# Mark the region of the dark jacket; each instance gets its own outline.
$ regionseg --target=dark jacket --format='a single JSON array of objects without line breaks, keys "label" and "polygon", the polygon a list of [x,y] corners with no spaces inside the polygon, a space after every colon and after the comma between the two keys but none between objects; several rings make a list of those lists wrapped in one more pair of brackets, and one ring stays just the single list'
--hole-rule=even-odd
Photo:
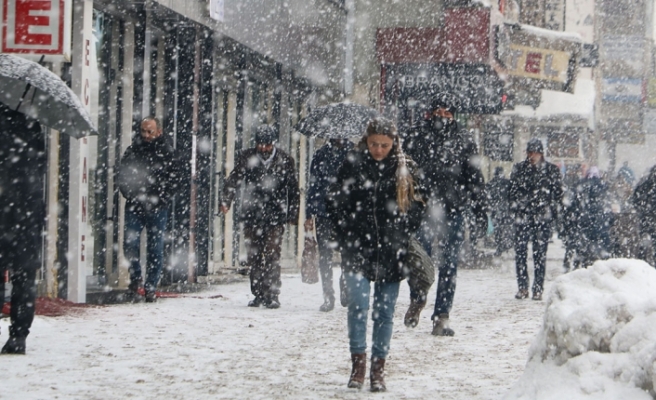
[{"label": "dark jacket", "polygon": [[46,136],[42,134],[40,125],[35,121],[26,119],[22,113],[16,112],[0,104],[0,139],[2,143],[0,147],[0,234],[2,253],[11,250],[26,250],[30,252],[38,252],[41,245],[42,237],[40,233],[44,227],[46,210],[44,197],[45,179],[47,160],[45,141]]},{"label": "dark jacket", "polygon": [[495,222],[507,219],[510,215],[509,193],[510,191],[510,180],[501,176],[496,176],[491,181],[486,184],[486,190],[488,205],[490,209],[492,218]]},{"label": "dark jacket", "polygon": [[656,167],[652,167],[648,175],[639,182],[629,200],[640,217],[640,227],[643,234],[652,234],[656,232]]},{"label": "dark jacket", "polygon": [[166,207],[175,193],[182,179],[182,163],[176,152],[163,135],[151,142],[144,142],[138,133],[133,139],[133,143],[127,148],[121,160],[119,168],[118,185],[120,191],[126,199],[128,207],[132,206],[144,211],[148,211]]},{"label": "dark jacket", "polygon": [[544,160],[536,166],[531,165],[528,159],[514,165],[511,176],[510,199],[510,205],[516,224],[535,223],[547,223],[551,225],[559,220],[562,205],[563,191],[561,175],[557,166]]},{"label": "dark jacket", "polygon": [[588,239],[597,238],[608,231],[610,222],[610,202],[608,190],[608,186],[598,177],[589,177],[581,180],[579,184],[576,188],[576,195],[572,207],[578,220],[577,229],[583,237]]},{"label": "dark jacket", "polygon": [[404,138],[404,150],[419,166],[419,174],[432,199],[443,205],[446,212],[462,212],[469,203],[477,219],[481,219],[487,222],[487,211],[484,178],[477,164],[478,152],[477,147],[470,134],[465,130],[460,129],[456,122],[445,129],[435,130],[432,126],[430,120],[424,120]]},{"label": "dark jacket", "polygon": [[291,157],[279,148],[275,148],[275,153],[269,164],[265,164],[264,160],[259,156],[255,148],[245,149],[238,157],[233,170],[225,181],[221,201],[222,205],[229,206],[235,198],[237,190],[243,183],[244,191],[241,200],[240,220],[246,224],[263,225],[278,225],[288,223],[296,223],[298,219],[299,204],[300,196],[294,161]]},{"label": "dark jacket", "polygon": [[[342,253],[343,260],[342,265],[345,271],[360,272],[370,281],[385,282],[398,282],[404,278],[404,263],[411,234],[417,230],[423,216],[424,204],[419,201],[413,201],[410,208],[406,214],[402,214],[398,208],[397,197],[396,173],[398,162],[395,156],[390,156],[381,162],[374,160],[366,149],[350,151],[338,172],[336,182],[331,185],[327,204],[329,215],[336,227],[336,233]],[[408,169],[415,179],[416,196],[420,195],[416,168],[412,160],[407,160]]]},{"label": "dark jacket", "polygon": [[323,146],[315,153],[311,164],[306,207],[306,218],[310,218],[314,216],[325,218],[329,217],[326,210],[325,197],[330,185],[334,182],[339,168],[342,165],[347,153],[354,148],[353,142],[347,141],[343,147],[334,146],[328,143]]}]

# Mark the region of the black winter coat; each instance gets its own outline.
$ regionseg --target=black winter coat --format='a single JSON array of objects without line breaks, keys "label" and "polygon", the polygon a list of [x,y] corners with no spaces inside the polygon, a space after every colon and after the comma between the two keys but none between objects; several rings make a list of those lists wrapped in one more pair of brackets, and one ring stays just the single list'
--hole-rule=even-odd
[{"label": "black winter coat", "polygon": [[[413,201],[410,208],[406,214],[402,214],[398,208],[397,199],[396,171],[398,166],[398,161],[394,155],[380,162],[373,159],[367,150],[354,150],[348,154],[337,175],[336,181],[331,187],[327,204],[330,217],[334,222],[343,260],[342,265],[345,271],[360,272],[370,281],[383,282],[398,282],[404,278],[404,264],[410,236],[418,229],[423,215],[424,205],[421,201]],[[420,195],[416,167],[412,161],[407,159],[408,170],[414,176],[416,195]]]},{"label": "black winter coat", "polygon": [[458,124],[454,122],[447,128],[438,131],[433,128],[430,120],[425,120],[404,138],[404,151],[419,165],[419,174],[430,198],[443,205],[447,212],[462,212],[469,203],[477,219],[487,220],[486,212],[487,210],[484,178],[477,164],[478,152],[477,147],[470,133],[459,128]]},{"label": "black winter coat", "polygon": [[296,223],[298,219],[300,196],[294,161],[291,157],[279,148],[275,148],[276,154],[267,166],[259,156],[255,148],[245,149],[238,157],[233,170],[225,181],[221,202],[227,208],[233,201],[240,186],[244,184],[244,190],[241,202],[240,220],[246,224],[261,225],[278,225],[288,223]]},{"label": "black winter coat", "polygon": [[643,179],[639,182],[629,200],[629,201],[634,207],[640,217],[640,227],[643,234],[649,234],[656,233],[656,167],[653,167],[650,171],[647,177]]},{"label": "black winter coat", "polygon": [[127,207],[131,206],[144,211],[148,211],[167,207],[181,182],[183,169],[182,162],[171,145],[167,143],[164,134],[151,142],[144,142],[138,133],[133,139],[133,143],[127,148],[120,162],[118,181],[119,189],[127,201]]},{"label": "black winter coat", "polygon": [[511,176],[510,199],[510,206],[516,224],[536,223],[540,224],[544,223],[552,225],[559,221],[562,205],[563,191],[561,175],[557,166],[544,160],[536,166],[531,165],[528,159],[514,165]]},{"label": "black winter coat", "polygon": [[10,250],[17,250],[20,245],[22,250],[38,252],[41,245],[41,233],[45,223],[45,179],[47,160],[45,137],[42,133],[40,125],[35,121],[26,119],[22,113],[16,112],[0,104],[0,140],[2,144],[0,148],[0,247],[0,253],[7,255]]},{"label": "black winter coat", "polygon": [[315,216],[327,218],[328,214],[326,210],[326,202],[325,198],[330,186],[335,180],[336,175],[339,168],[342,164],[348,152],[352,150],[354,146],[352,142],[349,141],[342,147],[331,146],[330,142],[320,148],[315,154],[312,160],[310,171],[309,185],[307,194],[306,215],[306,219]]}]

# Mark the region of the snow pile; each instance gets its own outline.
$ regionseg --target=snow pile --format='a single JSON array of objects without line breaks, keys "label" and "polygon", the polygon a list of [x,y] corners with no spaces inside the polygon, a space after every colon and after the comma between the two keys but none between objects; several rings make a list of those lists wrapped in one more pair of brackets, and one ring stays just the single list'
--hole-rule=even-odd
[{"label": "snow pile", "polygon": [[656,276],[656,270],[644,262],[636,260],[616,259],[605,261],[599,261],[587,269],[578,270],[562,276],[555,281],[549,295],[543,325],[529,352],[529,359],[523,376],[504,399],[652,399],[656,398],[654,387],[656,380]]}]

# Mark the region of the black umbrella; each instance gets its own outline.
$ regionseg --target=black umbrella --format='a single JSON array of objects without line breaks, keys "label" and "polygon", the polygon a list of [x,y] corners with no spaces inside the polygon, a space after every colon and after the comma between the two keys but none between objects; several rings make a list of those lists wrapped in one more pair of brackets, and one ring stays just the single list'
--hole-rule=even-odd
[{"label": "black umbrella", "polygon": [[96,132],[89,115],[78,98],[62,79],[46,68],[35,62],[8,54],[0,54],[0,101],[13,110],[18,111],[36,120],[45,125],[76,138],[87,136]]},{"label": "black umbrella", "polygon": [[356,137],[361,137],[365,132],[368,122],[381,115],[376,110],[362,105],[351,103],[337,103],[315,108],[304,118],[298,123],[295,129],[299,132],[307,136],[311,136],[332,139]]}]

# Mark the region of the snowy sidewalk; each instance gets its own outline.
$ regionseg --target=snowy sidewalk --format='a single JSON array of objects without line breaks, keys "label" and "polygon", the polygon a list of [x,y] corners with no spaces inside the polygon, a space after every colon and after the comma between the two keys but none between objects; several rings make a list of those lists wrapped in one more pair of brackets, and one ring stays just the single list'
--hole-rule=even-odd
[{"label": "snowy sidewalk", "polygon": [[[299,274],[284,274],[280,310],[247,308],[246,304],[251,297],[248,283],[220,285],[191,297],[161,300],[154,304],[127,304],[87,309],[78,314],[61,317],[37,317],[27,343],[27,356],[0,356],[2,375],[1,399],[217,399],[285,399],[326,398],[349,399],[370,398],[383,399],[496,399],[507,393],[523,373],[529,347],[542,323],[545,302],[515,300],[516,285],[513,262],[507,258],[499,268],[486,270],[460,270],[451,325],[457,335],[452,338],[430,336],[432,300],[424,311],[418,327],[410,330],[403,325],[403,316],[409,303],[407,284],[403,282],[396,311],[394,332],[386,371],[388,392],[376,394],[348,389],[346,385],[350,371],[350,360],[346,330],[346,309],[338,305],[332,313],[318,312],[322,299],[320,284],[302,284]],[[555,277],[561,274],[561,261],[549,259],[545,294]],[[1,343],[7,339],[7,319],[1,321]],[[435,298],[434,288],[428,299]]]}]

